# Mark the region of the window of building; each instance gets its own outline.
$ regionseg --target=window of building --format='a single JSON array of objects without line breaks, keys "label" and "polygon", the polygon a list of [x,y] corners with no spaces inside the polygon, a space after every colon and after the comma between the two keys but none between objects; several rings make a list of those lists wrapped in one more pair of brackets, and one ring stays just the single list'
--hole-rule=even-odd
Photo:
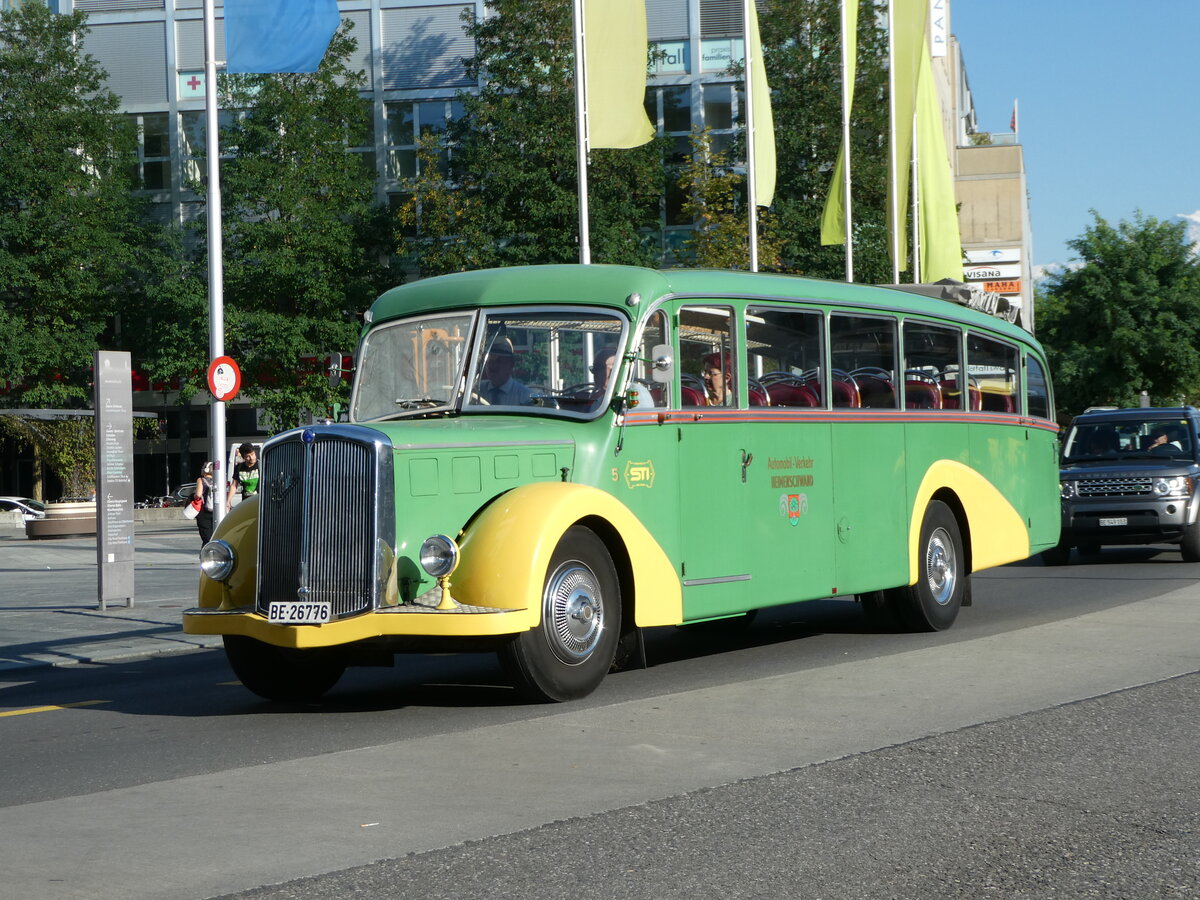
[{"label": "window of building", "polygon": [[171,190],[171,145],[168,113],[150,113],[130,116],[138,130],[137,162],[133,174],[134,182],[138,190],[158,192]]},{"label": "window of building", "polygon": [[417,149],[419,138],[433,136],[441,146],[439,153],[439,167],[444,171],[448,170],[451,151],[448,140],[450,124],[463,116],[464,112],[462,103],[456,100],[440,100],[390,102],[385,104],[386,136],[386,177],[391,184],[401,180],[415,178],[419,172]]}]

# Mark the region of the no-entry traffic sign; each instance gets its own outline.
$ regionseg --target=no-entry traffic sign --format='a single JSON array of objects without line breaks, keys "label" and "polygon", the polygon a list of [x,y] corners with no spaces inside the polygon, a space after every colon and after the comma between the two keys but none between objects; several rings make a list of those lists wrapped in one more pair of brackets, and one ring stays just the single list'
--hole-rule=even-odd
[{"label": "no-entry traffic sign", "polygon": [[231,400],[239,392],[241,381],[241,375],[240,370],[235,361],[227,356],[222,356],[213,360],[208,370],[208,384],[210,391],[216,400],[221,401]]}]

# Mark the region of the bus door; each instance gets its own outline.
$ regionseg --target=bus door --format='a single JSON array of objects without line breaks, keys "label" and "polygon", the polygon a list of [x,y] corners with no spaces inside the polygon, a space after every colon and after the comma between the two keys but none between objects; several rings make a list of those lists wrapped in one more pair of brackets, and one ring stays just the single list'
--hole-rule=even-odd
[{"label": "bus door", "polygon": [[680,557],[685,619],[694,620],[744,611],[753,607],[752,562],[746,551],[745,518],[747,487],[753,460],[749,441],[752,436],[739,415],[739,383],[733,309],[724,305],[687,305],[680,308],[675,359],[678,410],[671,413],[671,424],[676,428],[679,489]]},{"label": "bus door", "polygon": [[834,484],[834,506],[831,524],[836,558],[836,592],[840,595],[907,583],[908,526],[906,509],[905,426],[898,415],[900,394],[897,361],[897,321],[889,317],[836,313],[830,315],[830,384],[835,414],[831,437]]},{"label": "bus door", "polygon": [[754,460],[751,466],[749,505],[743,542],[753,566],[755,595],[761,605],[828,596],[835,584],[833,518],[833,477],[828,416],[822,409],[827,392],[824,365],[825,326],[822,312],[795,304],[747,305],[745,319],[747,392],[752,421],[746,427]]}]

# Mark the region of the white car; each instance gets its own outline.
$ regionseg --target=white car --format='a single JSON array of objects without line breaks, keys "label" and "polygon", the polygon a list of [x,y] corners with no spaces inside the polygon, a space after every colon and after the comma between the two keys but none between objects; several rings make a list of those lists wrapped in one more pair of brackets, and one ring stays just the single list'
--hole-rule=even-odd
[{"label": "white car", "polygon": [[27,522],[31,520],[44,518],[45,514],[45,505],[40,501],[31,498],[4,496],[0,499],[0,512],[18,510],[22,515],[23,521]]}]

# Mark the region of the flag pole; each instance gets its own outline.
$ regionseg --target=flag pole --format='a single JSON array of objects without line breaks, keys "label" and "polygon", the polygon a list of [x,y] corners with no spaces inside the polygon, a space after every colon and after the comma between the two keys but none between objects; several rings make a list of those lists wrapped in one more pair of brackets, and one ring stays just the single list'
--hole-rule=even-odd
[{"label": "flag pole", "polygon": [[[209,362],[224,355],[222,210],[219,177],[218,105],[216,68],[214,0],[204,0],[206,138],[207,190],[208,222]],[[225,402],[213,398],[210,411],[210,450],[214,464],[214,526],[224,517],[226,501],[226,476],[223,463],[226,453],[226,431]]]},{"label": "flag pole", "polygon": [[756,187],[755,144],[752,84],[753,80],[751,72],[752,64],[762,64],[753,59],[751,33],[751,4],[754,0],[743,0],[744,46],[744,80],[746,137],[748,218],[749,244],[749,271],[758,272],[757,200]]},{"label": "flag pole", "polygon": [[920,239],[919,152],[918,133],[915,109],[912,124],[912,153],[911,168],[912,198],[911,202],[912,216],[912,264],[913,284],[921,284]]},{"label": "flag pole", "polygon": [[590,264],[590,227],[588,209],[588,181],[587,177],[588,155],[586,57],[584,31],[583,0],[573,0],[575,67],[577,169],[579,221],[579,244],[580,264]]},{"label": "flag pole", "polygon": [[841,0],[841,44],[842,90],[843,197],[845,233],[845,278],[848,283],[852,283],[854,279],[853,249],[852,236],[850,136],[851,94],[849,48],[850,43],[849,22],[846,4],[848,0]]},{"label": "flag pole", "polygon": [[900,234],[900,220],[898,178],[898,145],[896,127],[895,31],[895,0],[888,0],[888,83],[889,139],[889,179],[891,187],[889,209],[889,217],[891,236],[892,284],[899,284]]}]

